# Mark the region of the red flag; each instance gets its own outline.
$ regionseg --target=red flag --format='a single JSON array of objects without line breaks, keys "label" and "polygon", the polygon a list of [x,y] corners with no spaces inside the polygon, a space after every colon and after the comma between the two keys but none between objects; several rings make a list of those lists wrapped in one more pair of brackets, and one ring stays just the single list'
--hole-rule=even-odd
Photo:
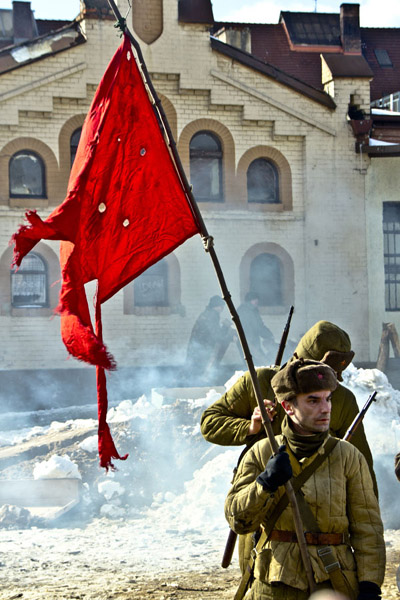
[{"label": "red flag", "polygon": [[[111,463],[111,457],[120,458],[113,444],[106,421],[107,400],[104,369],[115,369],[115,363],[103,344],[100,305],[150,266],[172,251],[187,239],[201,230],[184,192],[134,58],[129,37],[125,34],[100,83],[82,129],[81,137],[69,181],[66,199],[43,222],[34,210],[25,213],[30,225],[21,226],[10,242],[15,243],[13,265],[19,266],[23,258],[40,239],[62,240],[60,248],[62,283],[58,310],[61,315],[61,335],[67,349],[73,356],[97,367],[98,385],[100,465],[108,467]],[[96,332],[91,322],[84,284],[97,278]]]}]

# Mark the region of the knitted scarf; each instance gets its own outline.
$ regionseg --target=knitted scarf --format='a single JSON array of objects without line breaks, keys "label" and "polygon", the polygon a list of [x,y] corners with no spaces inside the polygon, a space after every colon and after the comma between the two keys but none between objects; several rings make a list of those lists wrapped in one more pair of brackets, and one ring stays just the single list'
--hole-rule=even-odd
[{"label": "knitted scarf", "polygon": [[298,460],[303,458],[312,456],[315,453],[325,440],[329,433],[328,429],[327,431],[307,436],[298,434],[293,430],[292,423],[288,415],[285,415],[281,428],[283,434],[291,450]]}]

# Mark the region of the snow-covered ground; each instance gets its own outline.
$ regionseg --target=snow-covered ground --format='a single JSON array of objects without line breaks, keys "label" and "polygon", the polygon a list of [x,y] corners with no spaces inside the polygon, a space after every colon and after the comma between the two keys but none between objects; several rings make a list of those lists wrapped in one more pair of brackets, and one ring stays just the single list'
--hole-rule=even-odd
[{"label": "snow-covered ground", "polygon": [[[8,448],[51,433],[87,429],[87,435],[76,443],[70,453],[54,451],[42,459],[38,458],[19,468],[25,477],[82,477],[84,489],[83,500],[68,522],[65,518],[46,527],[25,513],[18,521],[18,508],[0,509],[0,577],[8,593],[0,598],[10,598],[9,589],[23,587],[26,596],[29,578],[47,585],[56,578],[59,583],[65,577],[83,582],[90,572],[114,573],[117,578],[129,574],[193,571],[203,572],[219,566],[228,533],[228,527],[223,514],[224,501],[240,449],[219,447],[208,444],[202,438],[199,427],[200,413],[220,395],[211,389],[203,398],[179,398],[174,401],[154,391],[151,396],[124,401],[109,411],[108,418],[112,432],[118,432],[117,445],[121,453],[130,452],[129,460],[117,463],[118,471],[106,473],[97,468],[97,441],[95,433],[96,421],[89,419],[56,421],[43,426],[0,432],[0,446]],[[357,369],[352,364],[344,374],[344,384],[354,391],[361,409],[374,389],[379,393],[363,422],[374,458],[388,548],[400,554],[400,484],[394,476],[394,456],[400,449],[400,391],[393,389],[384,374],[376,370]],[[241,373],[237,372],[226,384],[227,389]],[[1,478],[10,477],[10,471],[5,469]],[[11,474],[15,478],[18,469]]]}]

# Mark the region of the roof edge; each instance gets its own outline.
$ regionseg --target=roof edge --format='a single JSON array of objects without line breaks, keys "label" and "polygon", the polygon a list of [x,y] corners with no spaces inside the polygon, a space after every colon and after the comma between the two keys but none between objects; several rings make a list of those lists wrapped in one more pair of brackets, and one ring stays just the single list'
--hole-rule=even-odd
[{"label": "roof edge", "polygon": [[252,55],[244,51],[229,45],[211,36],[210,35],[211,47],[213,49],[264,75],[273,79],[280,83],[325,106],[331,109],[336,109],[336,104],[332,98],[327,93],[317,89],[302,81],[297,79],[281,70],[256,58]]},{"label": "roof edge", "polygon": [[[67,50],[81,44],[86,43],[87,39],[83,33],[79,22],[75,20],[57,30],[42,35],[22,43],[0,48],[0,76],[6,73],[25,66]],[[50,40],[55,37],[57,37],[55,48],[49,51],[37,54],[33,53],[31,57],[19,61],[13,57],[13,52],[18,53],[18,51],[22,52],[26,49],[34,46],[44,40]],[[60,42],[60,33],[67,33],[69,29],[75,33],[74,38],[71,42],[64,45]]]},{"label": "roof edge", "polygon": [[367,154],[371,157],[382,157],[380,158],[396,157],[400,156],[400,144],[393,144],[391,145],[378,145],[374,146],[364,145],[357,150],[360,152],[360,148],[363,154]]}]

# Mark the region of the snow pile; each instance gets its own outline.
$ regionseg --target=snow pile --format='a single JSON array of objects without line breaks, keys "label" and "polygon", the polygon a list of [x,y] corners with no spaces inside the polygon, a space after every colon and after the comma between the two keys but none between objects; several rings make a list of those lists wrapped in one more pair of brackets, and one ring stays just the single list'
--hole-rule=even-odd
[{"label": "snow pile", "polygon": [[99,482],[98,486],[98,490],[100,494],[102,494],[108,501],[114,497],[119,497],[125,492],[125,488],[118,482],[110,480]]},{"label": "snow pile", "polygon": [[206,394],[205,397],[196,399],[181,399],[186,400],[195,408],[201,408],[205,409],[219,399],[221,394],[214,389],[210,389]]},{"label": "snow pile", "polygon": [[36,479],[70,478],[76,478],[81,479],[81,475],[76,464],[66,455],[62,456],[54,455],[47,461],[43,461],[36,464],[33,471],[33,478]]},{"label": "snow pile", "polygon": [[173,529],[181,533],[191,530],[210,531],[227,527],[223,512],[224,503],[232,477],[232,466],[236,465],[238,454],[237,450],[230,449],[219,455],[205,464],[201,469],[196,470],[191,480],[185,483],[185,489],[182,494],[176,495],[170,492],[162,495],[156,495],[153,504],[146,514],[152,523],[168,523],[168,529]]},{"label": "snow pile", "polygon": [[379,139],[371,138],[370,136],[369,141],[369,146],[380,146],[399,145],[395,142],[389,142]]},{"label": "snow pile", "polygon": [[98,491],[101,496],[105,498],[106,502],[100,506],[100,515],[107,518],[116,519],[128,517],[126,507],[121,506],[121,497],[126,493],[125,487],[118,482],[113,480],[113,475],[112,471],[106,479],[98,483]]},{"label": "snow pile", "polygon": [[56,421],[52,421],[49,428],[50,431],[56,431],[69,428],[72,429],[84,429],[97,428],[97,421],[93,419],[70,419],[64,422]]},{"label": "snow pile", "polygon": [[365,430],[373,455],[395,455],[400,449],[400,392],[392,387],[384,373],[376,369],[356,369],[352,363],[343,374],[343,384],[354,392],[360,409],[362,408],[372,393],[377,390],[376,400],[371,405],[363,421]]},{"label": "snow pile", "polygon": [[80,441],[79,447],[89,453],[94,453],[98,451],[98,435],[96,434],[97,435],[93,435],[86,438],[81,442]]},{"label": "snow pile", "polygon": [[116,407],[110,409],[107,414],[107,419],[108,423],[116,423],[125,422],[137,418],[142,419],[146,419],[150,417],[157,407],[154,402],[148,400],[144,394],[137,401],[128,400],[124,400]]}]

